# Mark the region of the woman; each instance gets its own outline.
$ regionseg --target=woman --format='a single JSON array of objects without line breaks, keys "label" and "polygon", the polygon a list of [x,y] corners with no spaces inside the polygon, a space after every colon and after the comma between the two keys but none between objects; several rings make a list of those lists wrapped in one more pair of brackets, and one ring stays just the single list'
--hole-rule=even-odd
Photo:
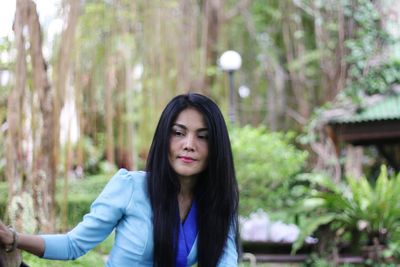
[{"label": "woman", "polygon": [[197,263],[199,267],[228,266],[237,266],[236,232],[237,222],[238,192],[229,137],[225,122],[217,105],[210,99],[200,94],[191,93],[177,96],[170,101],[162,113],[150,149],[145,172],[132,172],[122,169],[117,172],[91,206],[91,210],[76,227],[66,234],[52,235],[36,235],[18,234],[0,222],[0,242],[11,250],[16,247],[47,259],[74,259],[84,254],[102,241],[115,229],[115,241],[109,257],[106,266],[155,266],[160,267],[191,266]]}]

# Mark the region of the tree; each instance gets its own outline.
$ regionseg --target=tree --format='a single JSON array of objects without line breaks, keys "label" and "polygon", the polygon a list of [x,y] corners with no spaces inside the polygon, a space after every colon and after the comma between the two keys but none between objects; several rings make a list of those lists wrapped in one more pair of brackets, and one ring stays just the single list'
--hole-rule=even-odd
[{"label": "tree", "polygon": [[[17,64],[15,72],[16,80],[15,88],[11,91],[8,101],[8,112],[7,121],[9,125],[7,148],[7,175],[9,183],[9,199],[10,217],[20,231],[29,226],[31,231],[39,230],[50,231],[54,228],[54,214],[55,206],[54,199],[56,166],[52,152],[55,145],[53,107],[54,109],[53,92],[47,77],[47,64],[44,59],[42,51],[42,36],[35,3],[30,0],[18,0],[16,4],[16,13],[14,27],[17,51]],[[29,45],[29,53],[32,66],[32,92],[27,91],[29,84],[27,77],[28,73],[27,56],[25,48],[28,41]],[[23,115],[27,110],[32,109],[33,112],[37,111],[39,116],[28,118]],[[36,96],[38,100],[38,107],[34,100]],[[27,146],[23,143],[31,144],[31,149]],[[28,28],[28,34],[23,31]]]},{"label": "tree", "polygon": [[[24,138],[24,131],[27,127],[24,127],[23,106],[26,96],[26,89],[27,69],[25,45],[25,37],[23,34],[23,28],[27,20],[28,5],[25,1],[19,0],[17,6],[14,25],[15,39],[15,44],[17,51],[15,73],[16,78],[15,83],[15,87],[10,92],[8,99],[7,119],[8,127],[6,148],[6,157],[7,161],[6,170],[6,174],[9,186],[8,189],[8,205],[10,208],[15,198],[21,195],[26,186],[27,180],[29,174],[27,152],[22,145]],[[14,223],[18,229],[23,229],[23,224],[21,214],[21,209],[8,212],[15,218]]]}]

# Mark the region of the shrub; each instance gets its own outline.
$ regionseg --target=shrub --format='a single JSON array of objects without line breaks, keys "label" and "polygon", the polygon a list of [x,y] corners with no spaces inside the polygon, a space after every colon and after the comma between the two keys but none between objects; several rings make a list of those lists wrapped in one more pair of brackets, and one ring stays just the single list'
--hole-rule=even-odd
[{"label": "shrub", "polygon": [[231,136],[232,146],[236,171],[240,192],[240,214],[247,217],[251,212],[261,208],[269,213],[278,211],[290,201],[289,194],[290,186],[294,176],[303,169],[307,157],[307,153],[296,148],[292,143],[293,133],[269,132],[264,127],[254,128],[250,126],[232,129]]},{"label": "shrub", "polygon": [[[112,174],[100,174],[86,177],[82,179],[76,180],[71,182],[69,186],[68,195],[68,213],[67,224],[68,228],[71,228],[81,221],[84,215],[89,212],[91,203],[93,202],[102,190],[110,178],[111,178]],[[57,208],[57,214],[60,214],[62,203],[62,182],[60,179],[57,188],[56,198]]]}]

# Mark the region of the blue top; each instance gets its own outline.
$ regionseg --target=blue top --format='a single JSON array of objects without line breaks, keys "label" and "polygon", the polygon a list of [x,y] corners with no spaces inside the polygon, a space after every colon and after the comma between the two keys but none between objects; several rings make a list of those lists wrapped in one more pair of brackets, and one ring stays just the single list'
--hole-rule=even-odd
[{"label": "blue top", "polygon": [[[121,168],[112,178],[91,206],[90,211],[76,227],[66,234],[42,235],[45,243],[45,249],[43,258],[63,260],[76,259],[84,254],[101,242],[115,229],[115,239],[105,267],[123,267],[127,266],[148,267],[153,267],[153,240],[152,211],[147,192],[146,172],[131,172]],[[235,241],[235,227],[232,225],[222,254],[217,267],[230,267],[237,266],[237,253]],[[197,236],[187,258],[187,266],[191,266],[197,263]]]},{"label": "blue top", "polygon": [[186,218],[183,223],[180,223],[179,236],[178,249],[176,261],[176,267],[187,267],[187,258],[191,250],[196,238],[198,232],[197,223],[197,205],[195,201],[193,201],[189,212]]}]

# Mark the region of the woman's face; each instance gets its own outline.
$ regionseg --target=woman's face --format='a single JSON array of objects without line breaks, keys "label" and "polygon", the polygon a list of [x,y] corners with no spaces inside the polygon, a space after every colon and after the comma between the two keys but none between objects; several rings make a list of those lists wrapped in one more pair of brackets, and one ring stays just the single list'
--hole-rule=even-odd
[{"label": "woman's face", "polygon": [[195,177],[207,167],[208,153],[208,130],[205,124],[204,119],[202,114],[194,108],[190,107],[183,110],[172,125],[168,157],[170,165],[180,178],[191,177]]}]

